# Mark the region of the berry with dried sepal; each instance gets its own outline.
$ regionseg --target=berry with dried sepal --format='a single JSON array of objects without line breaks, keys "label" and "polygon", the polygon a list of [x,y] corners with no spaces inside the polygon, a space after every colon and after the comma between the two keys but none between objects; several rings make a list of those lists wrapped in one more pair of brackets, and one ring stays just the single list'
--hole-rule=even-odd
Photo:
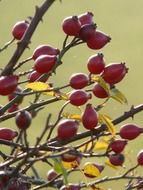
[{"label": "berry with dried sepal", "polygon": [[112,148],[110,149],[116,153],[121,153],[124,149],[127,144],[127,140],[121,139],[115,139],[117,140],[113,140],[109,145],[109,148]]},{"label": "berry with dried sepal", "polygon": [[79,15],[78,18],[81,24],[81,26],[85,25],[86,24],[93,24],[94,23],[93,20],[93,16],[94,16],[92,12],[86,12],[84,13]]},{"label": "berry with dried sepal", "polygon": [[122,166],[125,160],[125,158],[123,154],[116,154],[114,155],[110,155],[109,158],[110,163],[115,166]]},{"label": "berry with dried sepal", "polygon": [[70,81],[69,82],[71,87],[75,89],[81,89],[87,86],[89,81],[89,78],[86,74],[82,73],[76,73],[72,75],[71,74]]},{"label": "berry with dried sepal", "polygon": [[11,141],[12,140],[18,135],[18,132],[8,128],[0,128],[0,139],[7,140]]}]

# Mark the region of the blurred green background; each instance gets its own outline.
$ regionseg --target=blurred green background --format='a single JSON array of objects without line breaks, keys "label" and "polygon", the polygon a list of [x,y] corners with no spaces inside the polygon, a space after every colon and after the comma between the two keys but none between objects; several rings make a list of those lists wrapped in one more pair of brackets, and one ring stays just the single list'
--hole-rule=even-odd
[{"label": "blurred green background", "polygon": [[[143,13],[142,9],[143,5],[143,0],[122,0],[118,1],[112,0],[63,0],[62,4],[57,0],[48,11],[39,25],[31,40],[30,49],[26,50],[21,59],[22,60],[30,56],[35,48],[40,44],[48,43],[56,47],[61,48],[65,36],[61,27],[62,20],[67,16],[74,15],[78,15],[85,12],[90,11],[94,13],[94,19],[98,26],[98,29],[103,31],[112,37],[112,42],[105,47],[100,51],[104,54],[107,63],[114,62],[126,62],[129,71],[123,82],[118,84],[118,88],[125,94],[128,100],[128,105],[121,105],[113,100],[108,103],[104,111],[114,119],[126,111],[129,110],[132,105],[137,105],[142,103],[143,91],[142,85],[143,71],[143,52],[143,23],[142,25]],[[11,31],[12,27],[17,21],[26,19],[29,16],[33,16],[36,5],[39,5],[44,1],[40,0],[14,0],[12,1],[8,0],[4,0],[0,2],[0,47],[12,38]],[[86,65],[86,61],[90,55],[97,53],[97,51],[88,49],[85,44],[70,50],[63,59],[64,65],[58,69],[57,75],[51,78],[51,80],[56,86],[65,84],[68,80],[71,74],[75,72],[87,72]],[[46,116],[51,112],[53,113],[53,120],[58,113],[57,104],[54,104],[49,106],[40,113],[38,117],[34,119],[32,127],[29,130],[29,137],[32,143],[38,133],[39,134],[46,120]],[[142,137],[140,137],[134,142],[130,142],[126,152],[127,161],[129,156],[132,157],[135,164],[136,153],[142,148]],[[9,48],[0,54],[0,67],[2,68],[8,61],[12,55],[16,47],[15,43]],[[143,124],[143,114],[139,113],[135,117],[133,122],[142,126]],[[0,127],[5,127],[9,125],[15,127],[14,119],[0,123]],[[23,67],[23,71],[29,69],[33,66],[33,62],[29,62]],[[45,167],[39,168],[42,172],[42,176],[44,176],[48,169]],[[8,99],[1,97],[0,100],[0,104],[5,104]],[[107,169],[107,173],[114,175],[112,172],[117,172],[111,169]],[[125,122],[132,122],[130,119]],[[129,162],[130,167],[133,163]],[[111,187],[105,185],[106,188]],[[119,189],[123,189],[121,185]],[[112,185],[113,188],[117,186]]]}]

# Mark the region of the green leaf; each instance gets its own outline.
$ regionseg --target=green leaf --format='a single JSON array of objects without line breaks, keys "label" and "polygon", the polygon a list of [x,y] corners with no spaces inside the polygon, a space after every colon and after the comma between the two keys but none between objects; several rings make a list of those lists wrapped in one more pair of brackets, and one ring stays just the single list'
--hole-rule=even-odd
[{"label": "green leaf", "polygon": [[112,88],[110,91],[110,97],[114,99],[122,104],[127,104],[128,102],[124,94],[116,88]]},{"label": "green leaf", "polygon": [[66,186],[68,183],[67,175],[68,176],[66,169],[64,167],[60,158],[53,158],[54,162],[54,169],[57,173],[61,173],[63,175]]}]

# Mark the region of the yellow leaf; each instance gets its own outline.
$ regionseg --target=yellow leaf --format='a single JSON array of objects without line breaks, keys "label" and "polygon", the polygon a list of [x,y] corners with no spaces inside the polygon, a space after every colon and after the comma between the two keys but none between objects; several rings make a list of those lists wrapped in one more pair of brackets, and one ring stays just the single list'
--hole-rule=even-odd
[{"label": "yellow leaf", "polygon": [[114,124],[113,124],[111,119],[107,116],[103,114],[99,114],[99,119],[101,123],[101,124],[105,124],[106,125],[109,132],[114,136],[116,133],[115,127]]},{"label": "yellow leaf", "polygon": [[43,92],[42,94],[51,96],[55,96],[55,91],[51,91],[47,92]]},{"label": "yellow leaf", "polygon": [[90,163],[86,163],[83,168],[83,171],[86,177],[87,176],[88,178],[88,176],[91,177],[96,177],[100,176],[100,171],[97,166],[93,163],[89,162]]},{"label": "yellow leaf", "polygon": [[94,148],[95,152],[97,150],[106,150],[108,148],[109,142],[105,141],[102,139],[100,140],[98,140],[95,145]]},{"label": "yellow leaf", "polygon": [[127,104],[128,102],[125,96],[122,92],[115,88],[112,88],[110,92],[110,97],[114,99],[122,104]]},{"label": "yellow leaf", "polygon": [[79,164],[75,159],[75,161],[69,162],[62,161],[63,166],[65,169],[69,169],[76,168],[80,165]]},{"label": "yellow leaf", "polygon": [[58,91],[55,93],[55,96],[63,100],[69,100],[68,95],[65,93]]},{"label": "yellow leaf", "polygon": [[67,113],[63,113],[62,116],[68,119],[73,119],[81,121],[81,115],[79,114],[73,114]]},{"label": "yellow leaf", "polygon": [[91,82],[98,82],[100,77],[98,76],[100,75],[91,75]]},{"label": "yellow leaf", "polygon": [[99,81],[98,82],[103,89],[104,87],[104,89],[109,95],[109,90],[110,90],[109,86],[100,75],[99,77]]},{"label": "yellow leaf", "polygon": [[28,88],[32,90],[39,91],[41,91],[44,90],[42,91],[47,90],[52,87],[49,86],[49,84],[41,82],[31,82],[33,83],[28,83],[26,86],[26,88]]},{"label": "yellow leaf", "polygon": [[115,166],[112,164],[111,163],[108,158],[105,162],[105,164],[114,169],[117,170],[118,168],[119,167]]}]

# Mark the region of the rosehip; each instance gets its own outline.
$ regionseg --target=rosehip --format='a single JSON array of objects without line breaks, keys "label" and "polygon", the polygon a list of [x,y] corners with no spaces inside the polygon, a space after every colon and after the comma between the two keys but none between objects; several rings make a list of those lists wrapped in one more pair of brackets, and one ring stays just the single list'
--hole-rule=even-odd
[{"label": "rosehip", "polygon": [[120,166],[124,163],[125,159],[124,155],[122,154],[117,154],[115,155],[111,155],[109,156],[109,160],[111,164],[116,166]]},{"label": "rosehip", "polygon": [[8,110],[9,113],[11,113],[19,110],[19,108],[17,104],[15,104],[11,106]]},{"label": "rosehip", "polygon": [[28,23],[25,21],[21,21],[17,22],[13,27],[12,30],[12,34],[15,39],[20,40],[21,40],[21,39],[25,33],[28,27],[29,27],[29,23]]},{"label": "rosehip", "polygon": [[91,94],[89,94],[86,92],[82,90],[73,90],[70,94],[69,96],[69,100],[72,105],[76,106],[80,106],[84,104],[91,98]]},{"label": "rosehip", "polygon": [[119,136],[120,134],[121,138],[131,140],[135,139],[137,137],[142,133],[143,133],[143,128],[141,128],[134,124],[126,124],[122,126],[119,132]]},{"label": "rosehip", "polygon": [[27,111],[21,111],[17,113],[15,117],[15,121],[18,128],[21,129],[25,130],[26,129],[30,126],[32,119],[32,118],[31,114]]},{"label": "rosehip", "polygon": [[107,98],[109,96],[105,89],[97,83],[96,83],[93,88],[92,91],[95,96],[99,98]]},{"label": "rosehip", "polygon": [[11,141],[12,140],[18,135],[18,132],[8,128],[0,128],[0,139],[7,140]]},{"label": "rosehip", "polygon": [[127,144],[127,140],[117,139],[113,141],[109,144],[109,146],[113,152],[114,151],[116,153],[121,153],[124,149]]},{"label": "rosehip", "polygon": [[81,26],[82,26],[86,24],[93,24],[93,16],[94,16],[92,12],[88,12],[81,14],[78,16],[79,22],[80,20]]},{"label": "rosehip", "polygon": [[31,71],[33,72],[28,75],[29,82],[33,82],[38,80],[38,81],[42,82],[46,82],[48,78],[48,77],[43,78],[39,80],[37,79],[42,76],[42,74],[37,72],[38,71],[33,70],[35,71]]},{"label": "rosehip", "polygon": [[95,74],[99,74],[104,70],[105,64],[104,55],[102,53],[98,53],[98,54],[93,55],[90,57],[89,58],[87,62],[87,67],[90,73]]},{"label": "rosehip", "polygon": [[97,31],[96,29],[96,32],[94,36],[88,40],[87,41],[87,46],[91,49],[99,49],[103,48],[106,44],[110,42],[111,38],[111,37],[101,31]]},{"label": "rosehip", "polygon": [[143,150],[140,150],[137,156],[137,160],[139,165],[143,166]]},{"label": "rosehip", "polygon": [[1,76],[0,79],[0,95],[1,95],[5,96],[10,94],[14,92],[17,86],[18,80],[18,76],[14,75],[11,75],[7,76]]},{"label": "rosehip", "polygon": [[76,160],[77,159],[77,155],[75,155],[70,153],[66,153],[61,156],[62,160],[62,161],[67,162],[71,162]]},{"label": "rosehip", "polygon": [[83,125],[86,129],[92,130],[93,129],[97,126],[98,122],[98,116],[96,111],[92,106],[91,104],[87,104],[85,109],[83,113],[82,114],[81,120]]},{"label": "rosehip", "polygon": [[79,123],[77,121],[70,119],[66,119],[62,120],[58,123],[57,128],[57,135],[60,140],[66,140],[70,138],[71,138],[76,135],[78,129]]},{"label": "rosehip", "polygon": [[[8,100],[10,101],[14,99],[17,95],[17,93],[21,93],[22,92],[22,88],[19,86],[18,85],[13,93],[8,95]],[[22,99],[19,100],[19,101],[14,104],[21,104],[22,103]]]},{"label": "rosehip", "polygon": [[47,44],[43,44],[45,45],[39,45],[34,51],[32,57],[35,61],[39,56],[44,55],[58,55],[60,52],[60,50],[51,46]]},{"label": "rosehip", "polygon": [[42,55],[38,57],[35,61],[35,65],[34,67],[37,72],[42,73],[42,74],[47,73],[52,70],[52,69],[56,63],[57,59],[58,58],[54,55]]},{"label": "rosehip", "polygon": [[80,190],[80,188],[81,190],[80,185],[76,184],[68,184],[70,185],[66,186],[65,185],[60,188],[60,190]]},{"label": "rosehip", "polygon": [[75,89],[81,89],[87,86],[89,81],[89,78],[86,74],[82,73],[77,73],[73,74],[70,78],[70,82],[69,82],[71,87]]},{"label": "rosehip", "polygon": [[47,174],[47,180],[50,181],[52,180],[58,175],[54,169],[50,169]]},{"label": "rosehip", "polygon": [[96,26],[93,24],[87,24],[83,26],[82,25],[80,32],[79,31],[79,36],[82,40],[86,42],[94,37],[94,36],[96,32]]},{"label": "rosehip", "polygon": [[120,82],[125,76],[128,70],[125,65],[124,63],[113,63],[109,64],[105,67],[103,72],[101,76],[102,76],[105,81],[110,84],[115,84]]},{"label": "rosehip", "polygon": [[80,21],[79,21],[77,16],[72,16],[65,18],[63,21],[62,26],[63,30],[67,35],[72,36],[78,36],[79,34],[79,30],[80,32],[81,26]]}]

